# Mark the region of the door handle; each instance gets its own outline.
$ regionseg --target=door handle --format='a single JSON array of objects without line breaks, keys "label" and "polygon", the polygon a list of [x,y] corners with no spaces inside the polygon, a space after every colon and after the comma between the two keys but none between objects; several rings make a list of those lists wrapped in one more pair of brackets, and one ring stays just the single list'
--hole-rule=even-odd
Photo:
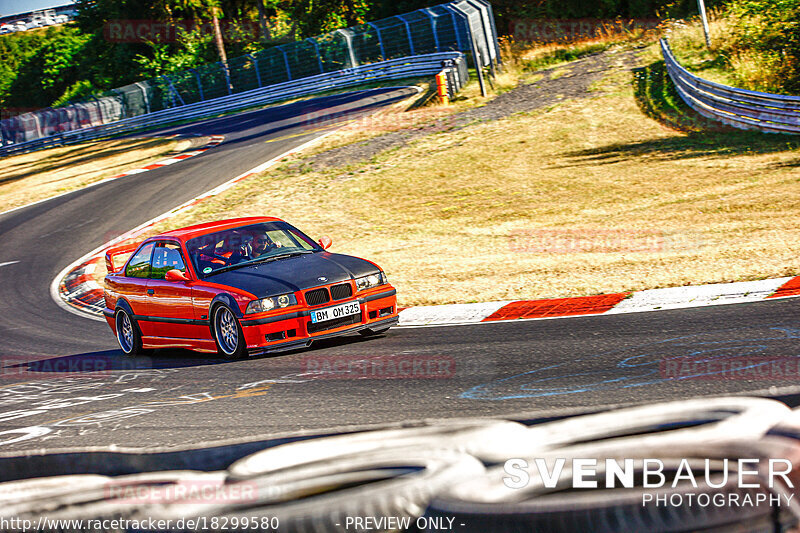
[{"label": "door handle", "polygon": [[148,295],[153,295],[154,293],[154,289],[148,289],[147,291]]}]

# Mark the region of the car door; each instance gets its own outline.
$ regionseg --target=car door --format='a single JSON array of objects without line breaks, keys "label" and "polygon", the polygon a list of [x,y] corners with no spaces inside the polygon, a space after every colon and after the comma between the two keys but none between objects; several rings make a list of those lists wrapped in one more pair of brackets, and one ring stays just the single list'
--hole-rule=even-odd
[{"label": "car door", "polygon": [[172,241],[158,241],[152,254],[152,264],[147,285],[148,307],[154,326],[154,336],[165,338],[190,339],[199,337],[196,330],[200,327],[195,323],[192,299],[192,292],[191,281],[170,281],[165,279],[166,272],[173,269],[178,270],[188,276],[188,268],[179,243]]},{"label": "car door", "polygon": [[150,242],[143,245],[134,253],[128,262],[123,275],[116,279],[114,289],[118,294],[120,298],[124,298],[130,305],[144,336],[152,335],[152,324],[139,318],[140,315],[146,316],[148,312],[148,300],[146,292],[150,274],[151,258],[156,243]]}]

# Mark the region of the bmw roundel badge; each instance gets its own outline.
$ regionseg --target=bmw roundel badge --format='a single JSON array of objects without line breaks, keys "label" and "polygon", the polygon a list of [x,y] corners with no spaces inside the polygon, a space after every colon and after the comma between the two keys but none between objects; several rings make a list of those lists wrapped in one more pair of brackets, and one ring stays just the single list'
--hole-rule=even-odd
[{"label": "bmw roundel badge", "polygon": [[322,276],[317,278],[319,281],[324,282],[328,281],[328,278],[324,276]]}]

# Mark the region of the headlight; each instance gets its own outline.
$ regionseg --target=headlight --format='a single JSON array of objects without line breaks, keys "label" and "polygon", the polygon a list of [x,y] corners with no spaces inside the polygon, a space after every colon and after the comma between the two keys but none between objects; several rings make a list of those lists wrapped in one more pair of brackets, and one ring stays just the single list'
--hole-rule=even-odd
[{"label": "headlight", "polygon": [[273,309],[286,307],[297,304],[294,294],[286,294],[282,295],[255,300],[251,301],[248,305],[245,313],[248,314],[259,313],[269,311]]},{"label": "headlight", "polygon": [[358,278],[356,278],[356,282],[357,290],[361,291],[367,289],[388,283],[385,273],[381,271],[381,272],[374,274]]}]

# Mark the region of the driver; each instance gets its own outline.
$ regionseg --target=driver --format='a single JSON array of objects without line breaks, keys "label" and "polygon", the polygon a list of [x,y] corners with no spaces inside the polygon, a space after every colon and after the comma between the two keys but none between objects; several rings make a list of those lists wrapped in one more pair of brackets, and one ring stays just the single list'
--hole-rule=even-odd
[{"label": "driver", "polygon": [[283,247],[281,243],[272,241],[272,239],[265,233],[258,233],[252,241],[247,243],[241,247],[240,253],[242,258],[254,259],[262,256],[277,248]]}]

